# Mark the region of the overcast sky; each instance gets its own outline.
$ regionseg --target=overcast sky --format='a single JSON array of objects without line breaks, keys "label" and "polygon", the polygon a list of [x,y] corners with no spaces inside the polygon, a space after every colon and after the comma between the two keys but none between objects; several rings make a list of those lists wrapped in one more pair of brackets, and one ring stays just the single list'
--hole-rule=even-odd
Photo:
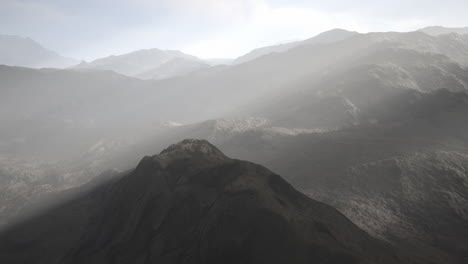
[{"label": "overcast sky", "polygon": [[7,34],[31,37],[47,47],[67,56],[88,60],[113,54],[120,54],[143,48],[177,49],[204,58],[216,58],[237,57],[257,47],[289,41],[309,38],[321,32],[334,28],[342,28],[361,32],[378,31],[409,31],[431,25],[439,25],[457,27],[468,26],[468,0],[380,0],[335,0],[317,1],[295,0],[0,0],[0,34]]}]

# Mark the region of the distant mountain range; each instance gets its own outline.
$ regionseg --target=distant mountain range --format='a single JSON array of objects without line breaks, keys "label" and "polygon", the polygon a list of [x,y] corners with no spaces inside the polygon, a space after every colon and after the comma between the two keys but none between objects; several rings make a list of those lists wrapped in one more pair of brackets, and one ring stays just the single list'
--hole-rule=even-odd
[{"label": "distant mountain range", "polygon": [[[239,64],[253,60],[259,57],[273,53],[280,53],[302,45],[317,44],[328,44],[346,39],[360,33],[339,29],[333,29],[306,40],[277,45],[258,48],[234,60],[228,59],[211,59],[203,60],[179,51],[152,49],[140,50],[126,54],[102,58],[89,62],[82,61],[79,65],[77,60],[64,57],[54,52],[43,47],[35,41],[29,38],[7,35],[0,35],[0,64],[12,66],[16,66],[36,68],[64,68],[73,66],[78,69],[111,70],[124,75],[146,79],[162,79],[175,77],[212,66],[221,65]],[[427,27],[419,30],[419,31],[435,36],[451,33],[468,34],[468,28],[448,28],[437,26],[439,27]]]},{"label": "distant mountain range", "polygon": [[255,49],[248,53],[236,59],[231,63],[238,64],[250,61],[262,56],[277,52],[284,52],[293,48],[301,45],[314,44],[326,44],[336,42],[342,40],[359,33],[353,32],[341,29],[332,29],[334,30],[327,31],[320,34],[307,40],[288,43],[273,46],[269,46]]},{"label": "distant mountain range", "polygon": [[73,59],[64,57],[54,52],[43,47],[38,43],[32,39],[9,35],[0,35],[0,64],[12,66],[18,66],[36,68],[63,68],[71,66],[77,63],[77,61]]},{"label": "distant mountain range", "polygon": [[282,52],[301,45],[312,44],[325,44],[339,41],[358,33],[339,29],[335,29],[320,34],[315,37],[303,41],[284,44],[276,46],[265,47],[253,50],[247,54],[232,61],[224,59],[202,60],[190,55],[178,51],[162,50],[157,49],[141,50],[126,54],[98,59],[89,63],[83,62],[75,67],[77,69],[87,69],[110,70],[129,76],[144,79],[165,79],[187,74],[198,70],[205,69],[213,65],[221,65],[238,64],[250,61],[261,56],[276,52]]},{"label": "distant mountain range", "polygon": [[[424,92],[429,92],[444,88],[454,92],[467,91],[468,79],[465,68],[468,63],[468,53],[467,36],[456,36],[450,35],[432,36],[419,32],[404,33],[380,33],[358,34],[341,41],[327,44],[314,44],[302,45],[285,52],[262,56],[248,63],[222,67],[211,67],[201,71],[159,82],[145,82],[110,72],[86,70],[36,70],[3,66],[0,70],[2,80],[0,102],[0,122],[12,124],[6,129],[2,129],[0,141],[19,152],[30,152],[30,146],[61,146],[50,142],[69,139],[61,136],[66,129],[80,138],[72,142],[83,142],[76,147],[57,148],[58,153],[81,149],[98,141],[101,134],[117,135],[126,130],[148,130],[150,123],[171,120],[182,123],[187,123],[233,116],[261,116],[270,119],[274,126],[304,129],[335,129],[359,123],[379,122],[379,118],[373,109],[392,96],[397,96],[408,89]],[[58,137],[49,137],[54,133]],[[39,124],[30,128],[33,123]],[[101,131],[97,135],[93,131]]]},{"label": "distant mountain range", "polygon": [[420,31],[430,35],[436,36],[438,35],[454,33],[463,35],[464,34],[468,34],[468,27],[456,28],[451,28],[439,26],[433,26],[429,27],[426,27],[422,29],[418,30]]},{"label": "distant mountain range", "polygon": [[173,77],[208,67],[209,65],[196,57],[177,51],[153,49],[148,49],[146,50],[140,50],[126,54],[98,59],[88,63],[87,62],[83,62],[73,68],[78,69],[110,70],[124,75],[146,79],[160,79]]},{"label": "distant mountain range", "polygon": [[152,49],[136,51],[132,53],[98,59],[91,62],[87,62],[83,61],[80,63],[75,59],[64,57],[55,52],[45,48],[35,41],[29,38],[7,35],[0,35],[0,65],[15,66],[34,68],[66,68],[96,70],[106,70],[111,71],[132,77],[144,79],[162,79],[171,78],[186,74],[213,66],[230,64],[232,60],[228,59],[216,59],[202,60],[179,51]]}]

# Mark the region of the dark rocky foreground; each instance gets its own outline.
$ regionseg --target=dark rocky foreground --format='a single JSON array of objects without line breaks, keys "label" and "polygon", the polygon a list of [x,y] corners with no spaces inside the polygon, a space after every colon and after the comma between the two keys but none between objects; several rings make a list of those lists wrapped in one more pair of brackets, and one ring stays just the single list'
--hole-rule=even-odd
[{"label": "dark rocky foreground", "polygon": [[298,192],[281,178],[263,167],[249,162],[230,159],[207,141],[195,140],[185,140],[166,149],[158,155],[144,158],[133,172],[116,178],[83,193],[63,204],[16,226],[3,233],[0,238],[0,263],[163,263],[420,263],[410,260],[402,252],[379,240],[372,238],[331,207],[311,199]]}]

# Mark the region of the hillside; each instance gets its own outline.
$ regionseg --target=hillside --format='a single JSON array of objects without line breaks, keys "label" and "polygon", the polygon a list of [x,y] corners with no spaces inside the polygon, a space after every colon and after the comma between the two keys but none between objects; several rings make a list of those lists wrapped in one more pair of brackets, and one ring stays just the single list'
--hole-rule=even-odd
[{"label": "hillside", "polygon": [[23,222],[0,236],[0,260],[5,263],[133,263],[283,263],[287,262],[300,263],[322,262],[331,263],[411,263],[399,251],[369,236],[331,207],[308,198],[295,190],[277,175],[260,166],[248,162],[230,159],[206,141],[186,140],[167,148],[158,155],[144,158],[134,170],[127,174],[84,193],[44,214]]}]

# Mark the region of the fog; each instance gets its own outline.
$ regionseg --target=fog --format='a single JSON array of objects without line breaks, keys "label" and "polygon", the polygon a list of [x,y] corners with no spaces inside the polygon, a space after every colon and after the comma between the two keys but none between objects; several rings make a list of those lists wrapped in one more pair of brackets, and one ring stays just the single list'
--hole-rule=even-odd
[{"label": "fog", "polygon": [[[330,259],[331,263],[347,263],[347,254],[365,263],[464,263],[468,254],[468,122],[468,27],[468,21],[458,14],[468,8],[463,3],[405,2],[398,11],[395,4],[383,3],[389,13],[366,1],[355,6],[345,1],[331,1],[327,4],[313,4],[300,1],[243,1],[236,3],[225,1],[117,1],[111,5],[105,1],[86,3],[6,0],[0,13],[0,234],[0,263],[45,263],[50,260],[41,251],[43,244],[55,263],[154,263],[160,258],[171,264],[161,247],[177,248],[171,257],[189,263],[206,263],[187,253],[200,246],[205,226],[229,225],[205,241],[228,251],[238,246],[215,242],[231,237],[231,230],[264,230],[247,222],[263,221],[267,231],[248,233],[271,248],[281,248],[286,256],[292,252],[315,252],[304,260]],[[284,245],[269,236],[280,225],[292,242]],[[297,240],[296,232],[309,232],[314,239]],[[258,259],[269,260],[273,257],[259,248]],[[232,226],[219,219],[234,212]],[[125,245],[121,257],[105,257]],[[98,7],[108,7],[108,13],[98,20]],[[64,23],[51,24],[44,16],[49,15]],[[80,19],[89,30],[77,30]],[[250,256],[242,247],[236,256]],[[162,240],[158,232],[177,239]],[[285,39],[302,39],[275,45]],[[183,229],[193,225],[197,232]],[[18,16],[1,16],[11,11]],[[228,257],[220,252],[218,261]],[[194,18],[204,17],[195,24]]]}]

